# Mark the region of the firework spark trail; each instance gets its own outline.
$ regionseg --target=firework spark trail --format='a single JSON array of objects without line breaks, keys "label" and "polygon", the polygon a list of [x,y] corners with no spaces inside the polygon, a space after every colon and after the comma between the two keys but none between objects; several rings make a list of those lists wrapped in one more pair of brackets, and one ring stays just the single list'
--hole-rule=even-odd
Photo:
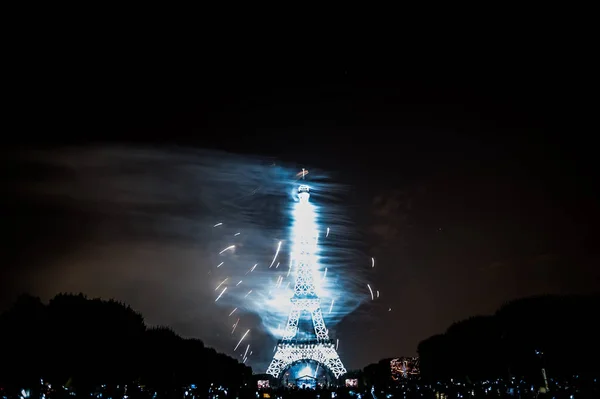
[{"label": "firework spark trail", "polygon": [[339,339],[337,339],[336,342],[336,352],[338,349],[339,343]]},{"label": "firework spark trail", "polygon": [[331,313],[333,306],[334,302],[334,298],[333,300],[332,298],[329,310],[329,313]]},{"label": "firework spark trail", "polygon": [[375,265],[375,260],[372,256],[371,260],[372,258],[372,269]]},{"label": "firework spark trail", "polygon": [[249,296],[251,292],[252,294],[252,290],[250,290],[244,297],[244,298],[248,297],[248,294]]},{"label": "firework spark trail", "polygon": [[257,266],[257,264],[255,264],[249,271],[244,274],[248,275],[246,274],[253,272],[254,270]]},{"label": "firework spark trail", "polygon": [[372,300],[374,300],[374,295],[370,285],[368,283],[367,286],[370,292]]},{"label": "firework spark trail", "polygon": [[240,320],[239,317],[236,322],[235,324],[234,322],[233,328],[231,334],[233,334],[238,325],[238,324]]},{"label": "firework spark trail", "polygon": [[217,302],[225,292],[227,289],[227,288],[226,286],[215,300],[215,302]]},{"label": "firework spark trail", "polygon": [[220,222],[220,223],[215,224],[213,227],[217,227],[222,225],[224,224]]},{"label": "firework spark trail", "polygon": [[244,358],[246,358],[246,356],[250,347],[250,344],[248,344],[246,349],[243,355]]},{"label": "firework spark trail", "polygon": [[323,274],[322,279],[324,281],[327,275],[327,271],[328,269],[326,266]]},{"label": "firework spark trail", "polygon": [[328,237],[330,230],[329,226],[328,228],[327,226],[326,239]]},{"label": "firework spark trail", "polygon": [[234,236],[237,236],[241,234],[240,232],[236,233],[235,232]]},{"label": "firework spark trail", "polygon": [[215,288],[215,292],[216,291],[230,278],[226,278]]},{"label": "firework spark trail", "polygon": [[378,289],[376,292],[376,297],[379,298],[380,294]]},{"label": "firework spark trail", "polygon": [[276,265],[276,269],[279,267],[280,263],[279,261]]},{"label": "firework spark trail", "polygon": [[237,349],[241,343],[250,331],[250,329],[248,329],[244,335],[242,337],[236,346],[235,345],[234,351],[237,350]]},{"label": "firework spark trail", "polygon": [[234,249],[235,247],[235,245],[231,245],[227,247],[220,251],[219,254],[222,254],[228,250]]},{"label": "firework spark trail", "polygon": [[233,314],[238,308],[237,307],[233,309],[229,315],[229,316],[233,315]]},{"label": "firework spark trail", "polygon": [[242,282],[242,280],[240,280],[236,285],[236,287],[240,285]]},{"label": "firework spark trail", "polygon": [[292,269],[292,267],[293,257],[290,257],[290,260],[288,270],[286,277],[286,279],[289,275]]},{"label": "firework spark trail", "polygon": [[218,266],[217,264],[217,268],[218,268],[224,264],[224,262],[221,262]]},{"label": "firework spark trail", "polygon": [[276,260],[279,253],[281,247],[282,241],[279,241],[276,252],[271,263],[269,267],[270,268],[272,267],[275,261]]}]

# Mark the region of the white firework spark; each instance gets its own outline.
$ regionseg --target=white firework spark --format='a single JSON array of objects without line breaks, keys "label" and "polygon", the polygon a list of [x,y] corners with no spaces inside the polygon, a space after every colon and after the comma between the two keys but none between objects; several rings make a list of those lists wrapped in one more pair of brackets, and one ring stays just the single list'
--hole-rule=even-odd
[{"label": "white firework spark", "polygon": [[220,250],[219,254],[223,254],[225,252],[229,250],[231,250],[235,248],[235,245],[231,245],[225,248],[221,251]]},{"label": "white firework spark", "polygon": [[239,341],[237,345],[235,346],[234,351],[237,350],[237,349],[246,336],[247,336],[250,331],[250,330],[249,328]]}]

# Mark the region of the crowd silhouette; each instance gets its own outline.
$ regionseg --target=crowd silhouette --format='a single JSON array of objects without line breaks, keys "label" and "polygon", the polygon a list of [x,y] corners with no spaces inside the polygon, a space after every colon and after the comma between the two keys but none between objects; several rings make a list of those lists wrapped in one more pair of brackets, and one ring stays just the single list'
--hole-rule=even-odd
[{"label": "crowd silhouette", "polygon": [[[60,294],[45,304],[38,298],[24,294],[16,300],[13,306],[0,315],[0,396],[17,397],[22,388],[30,389],[30,397],[40,397],[42,386],[60,387],[81,397],[88,396],[102,386],[106,397],[123,397],[123,387],[136,387],[139,397],[184,397],[186,387],[193,387],[199,392],[227,392],[230,397],[256,397],[256,380],[251,368],[228,356],[206,347],[199,339],[184,339],[167,327],[148,328],[141,315],[126,305],[112,300],[88,299],[84,295]],[[542,296],[514,301],[503,306],[493,315],[474,317],[451,325],[444,334],[433,336],[419,343],[420,377],[402,383],[422,397],[425,391],[435,396],[441,385],[450,390],[448,382],[458,383],[458,389],[476,385],[483,391],[490,380],[509,388],[519,381],[522,386],[545,386],[542,368],[554,385],[567,384],[575,379],[582,392],[597,392],[597,379],[600,375],[598,338],[600,334],[598,319],[600,296]],[[398,389],[398,383],[391,380],[389,358],[350,373],[341,378],[357,378],[364,393],[373,387],[386,390]],[[293,391],[286,396],[305,397],[309,393]],[[349,390],[340,389],[337,397],[347,397]],[[137,392],[133,390],[127,396],[134,399]]]}]

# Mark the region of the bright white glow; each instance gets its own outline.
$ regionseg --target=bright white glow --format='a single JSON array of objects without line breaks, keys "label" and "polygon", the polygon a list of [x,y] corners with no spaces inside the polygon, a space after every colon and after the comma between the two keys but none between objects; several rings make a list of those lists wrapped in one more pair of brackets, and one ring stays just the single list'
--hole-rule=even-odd
[{"label": "bright white glow", "polygon": [[216,224],[212,227],[217,227],[223,225],[223,223],[221,222]]},{"label": "bright white glow", "polygon": [[224,262],[221,262],[218,266],[217,264],[217,268],[218,268],[224,264]]},{"label": "bright white glow", "polygon": [[374,296],[373,291],[370,285],[368,283],[367,286],[369,290],[371,295],[371,299],[374,300]]},{"label": "bright white glow", "polygon": [[327,227],[326,235],[326,239],[328,237],[330,230],[330,229],[331,228]]},{"label": "bright white glow", "polygon": [[312,376],[313,375],[311,367],[307,365],[298,373],[299,377],[310,376]]},{"label": "bright white glow", "polygon": [[372,256],[372,267],[376,266],[375,265],[375,260]]}]

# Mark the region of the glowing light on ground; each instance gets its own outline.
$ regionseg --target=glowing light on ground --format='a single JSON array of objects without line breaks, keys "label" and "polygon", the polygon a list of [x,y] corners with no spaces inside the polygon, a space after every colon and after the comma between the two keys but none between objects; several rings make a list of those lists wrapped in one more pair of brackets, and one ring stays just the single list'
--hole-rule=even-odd
[{"label": "glowing light on ground", "polygon": [[311,376],[312,378],[313,374],[312,370],[310,366],[307,366],[303,368],[298,374],[299,377],[310,376]]}]

